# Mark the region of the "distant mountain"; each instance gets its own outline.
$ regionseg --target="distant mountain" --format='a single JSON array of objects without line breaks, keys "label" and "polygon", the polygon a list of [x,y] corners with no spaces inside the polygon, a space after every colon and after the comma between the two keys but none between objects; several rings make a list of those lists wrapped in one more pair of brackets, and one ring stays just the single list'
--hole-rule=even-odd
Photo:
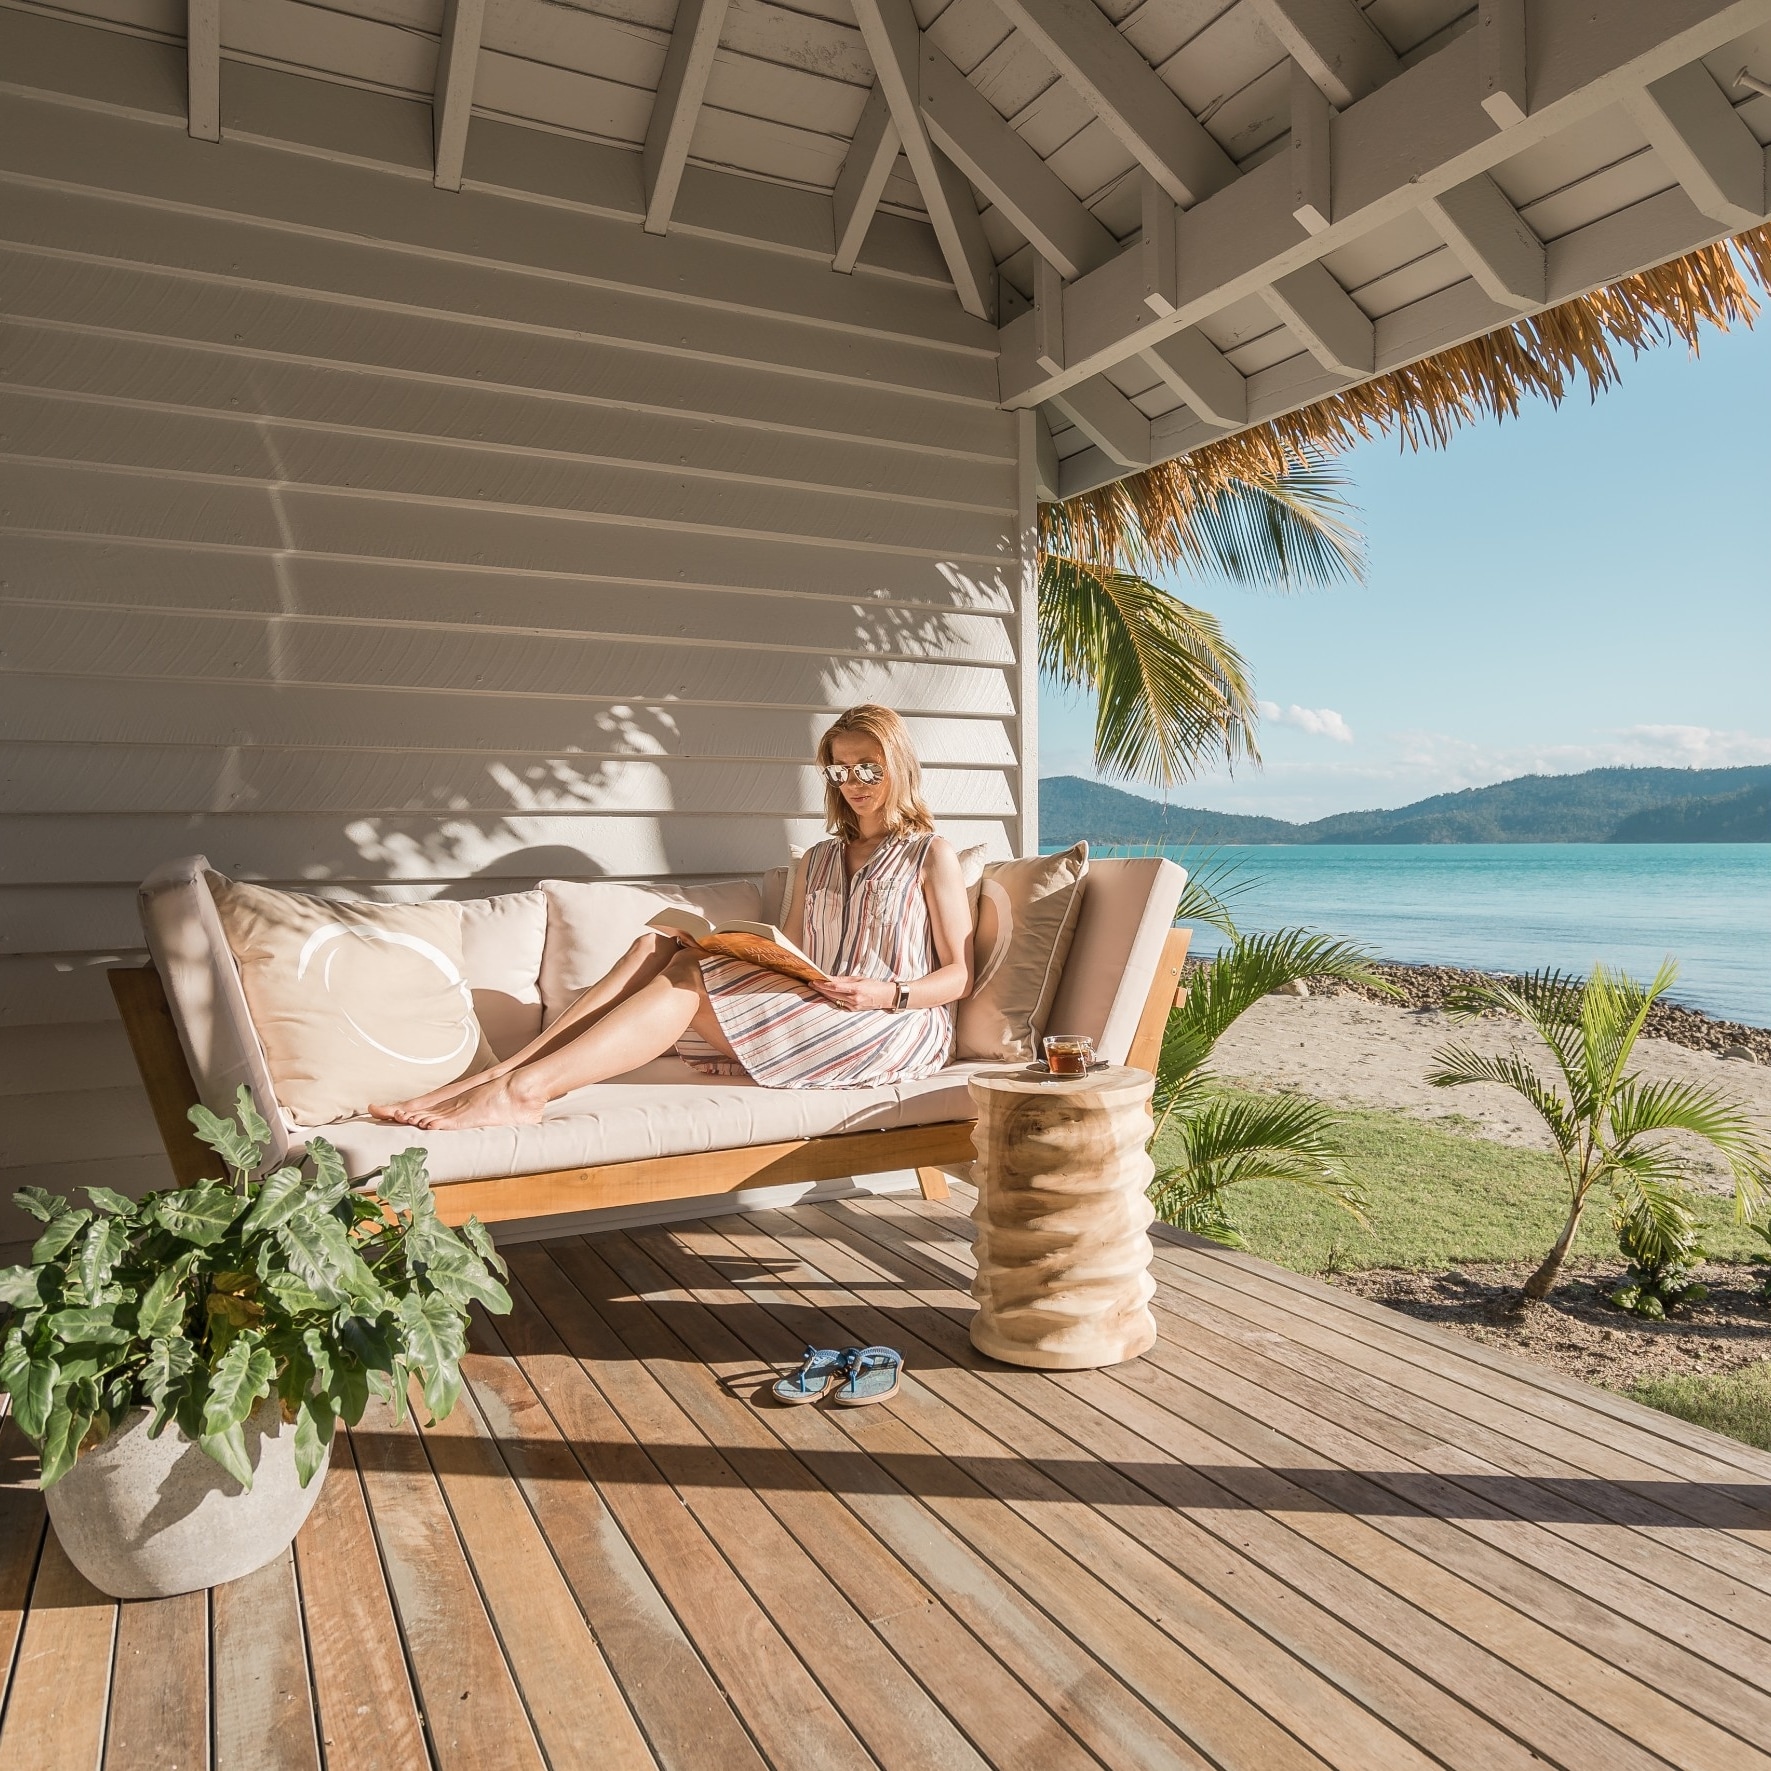
[{"label": "distant mountain", "polygon": [[1517,842],[1771,842],[1771,765],[1723,769],[1605,768],[1568,776],[1525,776],[1483,788],[1439,795],[1395,809],[1344,813],[1307,823],[1173,806],[1070,775],[1041,781],[1040,826],[1044,842],[1066,844],[1084,838],[1103,844],[1186,843],[1202,845],[1506,843]]}]

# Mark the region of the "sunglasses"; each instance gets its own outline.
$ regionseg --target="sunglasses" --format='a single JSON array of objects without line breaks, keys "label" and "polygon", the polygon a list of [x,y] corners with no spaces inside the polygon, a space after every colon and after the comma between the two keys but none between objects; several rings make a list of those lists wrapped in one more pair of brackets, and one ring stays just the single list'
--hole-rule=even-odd
[{"label": "sunglasses", "polygon": [[876,785],[885,779],[885,770],[880,764],[863,762],[853,765],[834,763],[823,766],[821,772],[828,781],[840,787],[851,778],[863,785]]}]

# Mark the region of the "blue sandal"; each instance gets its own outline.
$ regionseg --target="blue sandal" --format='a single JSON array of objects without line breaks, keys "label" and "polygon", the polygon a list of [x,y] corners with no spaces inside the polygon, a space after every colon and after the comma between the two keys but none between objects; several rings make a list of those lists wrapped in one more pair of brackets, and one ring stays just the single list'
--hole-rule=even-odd
[{"label": "blue sandal", "polygon": [[843,1376],[830,1400],[834,1406],[859,1406],[884,1401],[898,1394],[900,1376],[904,1363],[902,1353],[885,1346],[871,1346],[864,1348],[849,1348],[842,1355]]},{"label": "blue sandal", "polygon": [[793,1407],[819,1401],[844,1379],[848,1354],[829,1349],[822,1349],[807,1345],[801,1364],[796,1371],[780,1378],[772,1385],[772,1393],[779,1402]]}]

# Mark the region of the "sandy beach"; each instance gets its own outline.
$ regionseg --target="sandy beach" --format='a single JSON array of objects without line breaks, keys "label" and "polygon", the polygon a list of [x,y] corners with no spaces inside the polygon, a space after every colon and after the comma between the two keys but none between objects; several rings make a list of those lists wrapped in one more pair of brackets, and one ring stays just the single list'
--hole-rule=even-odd
[{"label": "sandy beach", "polygon": [[[1349,994],[1315,994],[1307,998],[1267,997],[1246,1013],[1219,1042],[1212,1067],[1223,1080],[1252,1089],[1292,1091],[1337,1104],[1401,1111],[1428,1119],[1462,1117],[1482,1136],[1525,1147],[1551,1148],[1543,1126],[1522,1100],[1509,1090],[1481,1085],[1440,1090],[1427,1081],[1434,1051],[1452,1038],[1487,1052],[1534,1052],[1535,1041],[1515,1022],[1499,1017],[1457,1022],[1440,1009],[1413,1009]],[[1685,1080],[1724,1089],[1758,1114],[1771,1136],[1771,1065],[1722,1057],[1657,1038],[1640,1040],[1633,1067],[1647,1078]],[[1693,1155],[1691,1184],[1731,1192],[1724,1172],[1712,1161]]]}]

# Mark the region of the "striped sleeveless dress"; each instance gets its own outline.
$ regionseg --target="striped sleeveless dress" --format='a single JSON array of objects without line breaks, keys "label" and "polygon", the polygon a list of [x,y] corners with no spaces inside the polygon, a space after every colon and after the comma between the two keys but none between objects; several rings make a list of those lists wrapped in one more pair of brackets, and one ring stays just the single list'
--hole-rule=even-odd
[{"label": "striped sleeveless dress", "polygon": [[[953,1045],[952,1005],[906,1010],[845,1010],[795,980],[726,956],[706,956],[699,960],[710,1003],[745,1073],[763,1087],[832,1088],[876,1086],[926,1077],[946,1065]],[[805,951],[827,974],[911,981],[926,975],[938,965],[921,877],[931,836],[887,838],[852,879],[846,878],[843,842],[833,837],[806,853]],[[676,1049],[693,1066],[711,1074],[731,1074],[734,1067],[691,1032]]]}]

